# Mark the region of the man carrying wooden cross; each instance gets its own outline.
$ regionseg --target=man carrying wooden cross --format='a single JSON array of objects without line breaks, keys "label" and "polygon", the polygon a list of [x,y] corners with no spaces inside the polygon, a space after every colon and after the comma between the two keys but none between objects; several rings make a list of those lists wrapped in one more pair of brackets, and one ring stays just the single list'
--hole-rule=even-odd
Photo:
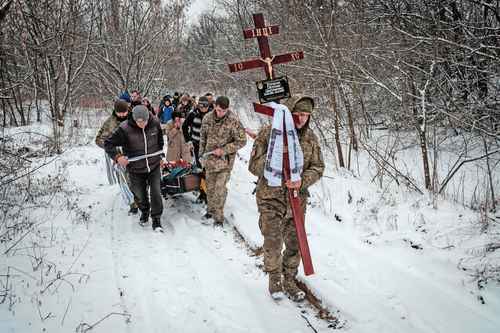
[{"label": "man carrying wooden cross", "polygon": [[[249,171],[258,177],[256,196],[258,208],[260,214],[259,226],[264,239],[264,267],[269,276],[269,292],[274,299],[282,299],[284,290],[292,300],[298,302],[303,300],[305,296],[304,292],[298,288],[295,280],[300,262],[300,255],[296,229],[294,225],[291,206],[288,195],[288,191],[298,189],[302,209],[305,216],[309,187],[321,178],[325,167],[318,139],[309,127],[310,116],[314,107],[314,102],[311,97],[296,96],[287,100],[284,105],[271,103],[275,114],[272,125],[265,126],[260,130],[254,143],[249,164]],[[283,153],[287,149],[290,162],[290,180],[285,183],[283,176]],[[283,147],[283,116],[285,119],[288,147]],[[286,248],[282,254],[283,244]]]}]

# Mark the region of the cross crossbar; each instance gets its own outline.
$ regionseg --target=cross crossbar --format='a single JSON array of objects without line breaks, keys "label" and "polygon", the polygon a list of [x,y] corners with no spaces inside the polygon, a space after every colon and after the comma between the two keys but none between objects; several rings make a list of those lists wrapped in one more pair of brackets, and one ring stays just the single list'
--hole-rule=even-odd
[{"label": "cross crossbar", "polygon": [[266,26],[264,19],[263,14],[259,13],[260,14],[253,14],[253,18],[255,25],[255,29],[247,29],[243,31],[244,36],[246,39],[253,38],[257,38],[261,59],[254,59],[238,63],[228,64],[231,73],[262,67],[264,69],[267,79],[272,79],[274,75],[273,65],[280,64],[303,59],[304,57],[303,51],[300,51],[283,54],[273,57],[270,50],[268,36],[280,33],[279,32],[279,27],[274,25],[272,26]]}]

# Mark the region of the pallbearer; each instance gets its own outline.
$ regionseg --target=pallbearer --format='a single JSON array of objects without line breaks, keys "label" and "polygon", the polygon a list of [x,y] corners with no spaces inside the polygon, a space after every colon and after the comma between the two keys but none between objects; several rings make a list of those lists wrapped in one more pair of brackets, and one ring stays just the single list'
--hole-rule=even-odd
[{"label": "pallbearer", "polygon": [[203,118],[201,129],[199,155],[206,172],[207,200],[207,211],[202,220],[204,224],[208,224],[212,223],[216,226],[222,226],[225,220],[224,215],[224,207],[227,195],[227,186],[234,163],[237,151],[246,145],[246,141],[245,130],[234,112],[229,109],[229,98],[225,96],[220,96],[216,99],[215,106],[215,110],[211,112]]},{"label": "pallbearer", "polygon": [[[264,238],[265,269],[269,274],[269,290],[273,298],[281,298],[284,289],[293,301],[302,301],[305,295],[297,286],[295,279],[301,257],[305,275],[315,274],[310,253],[304,225],[305,211],[308,193],[307,188],[322,176],[324,166],[318,141],[309,128],[309,118],[315,104],[311,97],[298,97],[290,99],[287,106],[275,103],[281,99],[291,98],[287,77],[275,78],[274,65],[303,59],[304,55],[302,51],[272,56],[267,36],[279,33],[278,26],[266,26],[262,14],[253,14],[255,29],[248,29],[243,32],[245,38],[257,38],[260,52],[260,58],[229,65],[230,72],[234,72],[262,67],[268,79],[256,82],[260,101],[270,103],[266,106],[254,103],[255,111],[273,117],[273,125],[263,128],[256,138],[248,169],[255,175],[259,177],[257,191],[257,202],[260,214],[259,225]],[[286,248],[282,257],[283,242]]]},{"label": "pallbearer", "polygon": [[[258,208],[260,215],[259,224],[264,240],[264,266],[269,275],[269,291],[272,297],[276,299],[282,298],[283,289],[293,301],[302,301],[305,295],[297,286],[295,280],[300,262],[299,244],[292,214],[292,208],[288,196],[290,191],[298,191],[304,222],[309,187],[321,178],[324,170],[324,164],[318,139],[309,127],[310,116],[314,108],[313,98],[296,96],[288,99],[285,105],[272,104],[275,109],[275,114],[273,125],[269,125],[261,129],[254,143],[249,165],[250,172],[258,177],[256,197]],[[290,179],[285,180],[280,156],[283,151],[288,151],[290,170]],[[276,121],[276,117],[284,117],[287,128],[287,148],[282,145],[283,128],[280,120]],[[282,254],[283,244],[286,248]]]}]

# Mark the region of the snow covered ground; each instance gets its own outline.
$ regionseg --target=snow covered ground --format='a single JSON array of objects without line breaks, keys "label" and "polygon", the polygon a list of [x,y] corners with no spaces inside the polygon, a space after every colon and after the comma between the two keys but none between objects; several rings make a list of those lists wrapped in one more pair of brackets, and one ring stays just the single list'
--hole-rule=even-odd
[{"label": "snow covered ground", "polygon": [[[92,332],[310,332],[328,332],[333,330],[329,322],[316,318],[314,309],[306,303],[299,307],[287,300],[277,304],[267,295],[267,278],[260,268],[263,258],[252,256],[230,225],[218,230],[200,223],[203,208],[193,203],[194,196],[186,195],[167,201],[162,219],[166,232],[160,235],[138,225],[136,216],[128,216],[117,186],[107,186],[102,150],[91,144],[69,149],[55,162],[41,169],[39,178],[63,170],[68,182],[61,193],[43,209],[38,208],[28,213],[39,223],[22,237],[13,251],[0,258],[0,332],[85,332],[92,328]],[[331,312],[337,315],[345,332],[500,332],[500,285],[491,282],[479,288],[470,271],[459,269],[459,262],[474,246],[486,243],[477,226],[478,214],[444,201],[434,210],[428,198],[403,192],[384,193],[369,182],[341,171],[335,173],[330,168],[320,183],[314,185],[306,220],[310,246],[316,273],[313,277],[299,277]],[[225,215],[252,248],[257,248],[263,243],[257,224],[258,215],[253,194],[253,177],[248,173],[246,164],[251,146],[250,142],[239,154],[231,180]],[[12,243],[0,244],[2,255]]]}]

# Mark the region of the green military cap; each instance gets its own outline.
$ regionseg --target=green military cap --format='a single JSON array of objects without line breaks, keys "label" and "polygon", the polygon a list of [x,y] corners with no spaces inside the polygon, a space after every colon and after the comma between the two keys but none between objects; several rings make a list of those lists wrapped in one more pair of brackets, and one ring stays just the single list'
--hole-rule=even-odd
[{"label": "green military cap", "polygon": [[314,108],[314,102],[312,98],[308,97],[302,97],[297,101],[293,107],[292,112],[292,113],[295,112],[312,113]]}]

